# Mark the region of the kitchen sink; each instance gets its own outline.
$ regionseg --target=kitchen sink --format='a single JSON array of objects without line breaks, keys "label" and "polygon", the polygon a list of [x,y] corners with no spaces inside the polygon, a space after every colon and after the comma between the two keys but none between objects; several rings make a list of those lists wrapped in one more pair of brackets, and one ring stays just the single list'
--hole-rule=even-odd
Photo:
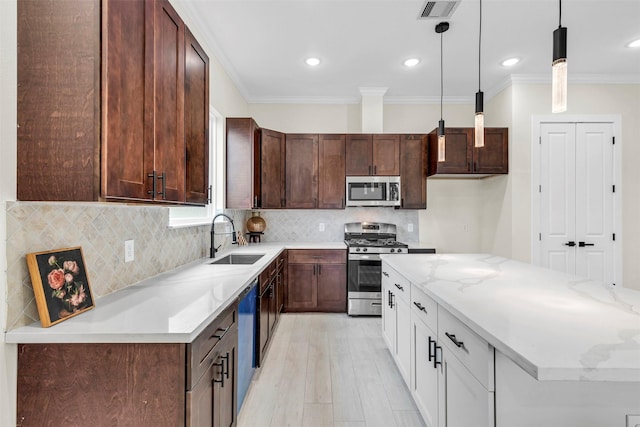
[{"label": "kitchen sink", "polygon": [[211,262],[211,264],[226,265],[249,265],[253,264],[263,257],[265,254],[230,254]]}]

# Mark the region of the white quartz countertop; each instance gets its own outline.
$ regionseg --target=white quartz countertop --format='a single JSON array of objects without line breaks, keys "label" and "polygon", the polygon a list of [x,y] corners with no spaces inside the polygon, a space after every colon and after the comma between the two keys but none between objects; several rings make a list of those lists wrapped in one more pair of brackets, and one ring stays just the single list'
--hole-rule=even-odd
[{"label": "white quartz countertop", "polygon": [[254,265],[211,265],[212,259],[205,258],[146,280],[127,288],[97,299],[94,308],[79,315],[47,328],[42,328],[39,322],[6,332],[5,339],[8,343],[102,343],[125,342],[184,343],[193,341],[203,329],[237,298],[284,249],[346,249],[344,242],[312,243],[265,243],[236,247],[228,251],[216,254],[216,260],[231,253],[264,254]]},{"label": "white quartz countertop", "polygon": [[406,254],[380,257],[468,326],[536,379],[541,380],[620,381],[640,381],[640,291],[615,287],[496,256],[481,254]]}]

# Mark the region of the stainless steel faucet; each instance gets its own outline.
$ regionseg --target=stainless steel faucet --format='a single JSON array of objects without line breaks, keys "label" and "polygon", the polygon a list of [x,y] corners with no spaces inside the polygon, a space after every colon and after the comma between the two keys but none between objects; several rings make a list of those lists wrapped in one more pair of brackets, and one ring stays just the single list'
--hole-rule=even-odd
[{"label": "stainless steel faucet", "polygon": [[215,258],[215,254],[222,244],[216,248],[214,240],[215,238],[215,222],[216,218],[222,216],[228,219],[231,224],[232,228],[232,233],[217,233],[220,234],[232,234],[232,244],[237,244],[235,227],[232,218],[227,215],[223,213],[220,213],[215,215],[212,221],[211,230],[210,235],[211,233],[211,241],[210,258]]}]

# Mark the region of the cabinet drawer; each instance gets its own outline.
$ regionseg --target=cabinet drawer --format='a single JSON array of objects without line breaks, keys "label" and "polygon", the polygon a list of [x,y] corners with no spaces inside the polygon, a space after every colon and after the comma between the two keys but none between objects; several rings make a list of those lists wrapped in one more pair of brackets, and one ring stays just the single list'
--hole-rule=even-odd
[{"label": "cabinet drawer", "polygon": [[266,289],[271,281],[275,277],[277,270],[277,259],[273,261],[259,274],[260,292],[261,293]]},{"label": "cabinet drawer", "polygon": [[295,264],[321,263],[328,264],[342,264],[346,263],[346,250],[288,250],[288,262]]},{"label": "cabinet drawer", "polygon": [[[445,346],[450,350],[450,354],[454,355],[470,372],[482,385],[490,391],[493,391],[493,347],[486,341],[474,332],[446,310],[438,305],[438,340],[440,344]],[[458,341],[458,345],[453,341]]]},{"label": "cabinet drawer", "polygon": [[384,263],[382,266],[382,280],[387,283],[387,288],[391,290],[393,294],[404,300],[408,305],[410,300],[409,296],[411,284],[408,280],[395,270]]},{"label": "cabinet drawer", "polygon": [[428,296],[418,287],[412,284],[411,287],[411,308],[414,314],[424,322],[429,327],[434,331],[437,331],[437,311],[438,307],[436,302]]},{"label": "cabinet drawer", "polygon": [[216,355],[213,349],[219,343],[223,336],[229,332],[233,327],[237,327],[237,304],[234,304],[229,307],[207,326],[201,334],[191,343],[187,345],[187,390],[191,390],[192,388],[206,371],[214,360]]}]

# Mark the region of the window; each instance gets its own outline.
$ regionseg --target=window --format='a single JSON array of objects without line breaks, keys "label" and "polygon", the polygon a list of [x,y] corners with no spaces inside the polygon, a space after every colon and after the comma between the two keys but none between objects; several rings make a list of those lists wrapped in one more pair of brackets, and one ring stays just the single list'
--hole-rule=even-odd
[{"label": "window", "polygon": [[212,199],[209,204],[203,207],[195,206],[179,206],[170,208],[170,216],[169,227],[185,227],[198,225],[211,224],[213,218],[216,213],[221,212],[224,205],[224,129],[222,117],[213,107],[210,107],[210,112],[209,135],[210,139],[209,152],[209,183],[212,189]]}]

